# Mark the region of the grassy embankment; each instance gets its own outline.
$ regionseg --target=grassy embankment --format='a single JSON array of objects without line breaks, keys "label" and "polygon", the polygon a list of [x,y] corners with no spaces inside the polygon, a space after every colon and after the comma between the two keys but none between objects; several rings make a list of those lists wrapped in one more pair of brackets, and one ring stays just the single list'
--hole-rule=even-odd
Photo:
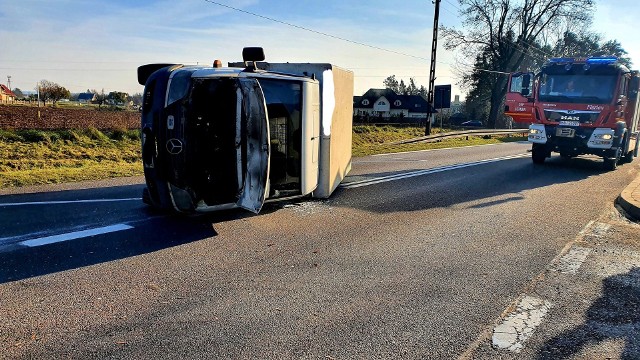
[{"label": "grassy embankment", "polygon": [[[467,139],[461,138],[444,139],[438,142],[391,145],[390,143],[402,140],[424,136],[424,127],[369,126],[361,125],[363,126],[354,126],[353,143],[353,156],[363,156],[375,154],[422,150],[480,145],[527,140],[521,136],[496,136],[489,138],[485,138],[478,136],[471,136]],[[437,128],[432,131],[433,135],[441,130]],[[443,132],[450,132],[445,128]]]},{"label": "grassy embankment", "polygon": [[[118,130],[101,132],[95,129],[82,130],[41,131],[37,130],[10,131],[0,130],[0,188],[109,178],[113,177],[141,175],[142,171],[139,131],[133,130]],[[416,127],[370,126],[355,126],[353,136],[353,156],[360,156],[383,153],[487,144],[518,140],[522,137],[499,137],[488,139],[477,137],[445,140],[434,143],[419,143],[400,145],[389,145],[390,142],[422,136],[425,129]]]},{"label": "grassy embankment", "polygon": [[43,131],[37,130],[8,131],[0,130],[0,188],[7,187],[101,179],[142,174],[139,131],[116,130],[102,132],[95,129],[80,130]]}]

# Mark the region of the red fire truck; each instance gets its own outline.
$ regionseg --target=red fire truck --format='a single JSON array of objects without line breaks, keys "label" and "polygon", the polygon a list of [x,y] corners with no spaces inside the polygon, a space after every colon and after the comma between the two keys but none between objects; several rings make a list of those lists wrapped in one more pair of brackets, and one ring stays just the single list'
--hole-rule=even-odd
[{"label": "red fire truck", "polygon": [[640,81],[638,71],[631,71],[619,62],[616,57],[591,57],[587,58],[553,58],[547,61],[538,74],[530,73],[514,73],[510,75],[505,107],[505,114],[510,116],[517,122],[530,123],[528,140],[532,143],[532,159],[534,163],[541,164],[554,152],[558,152],[564,159],[584,154],[591,154],[603,157],[606,169],[614,170],[620,162],[631,162],[638,153],[638,118],[640,114],[638,96]]}]

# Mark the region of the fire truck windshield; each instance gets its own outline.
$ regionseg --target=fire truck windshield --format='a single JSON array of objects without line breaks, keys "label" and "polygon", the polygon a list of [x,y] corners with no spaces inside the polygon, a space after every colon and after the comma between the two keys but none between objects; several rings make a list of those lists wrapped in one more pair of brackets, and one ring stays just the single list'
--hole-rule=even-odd
[{"label": "fire truck windshield", "polygon": [[602,104],[607,104],[612,102],[615,94],[617,80],[617,76],[612,74],[603,75],[585,74],[543,74],[540,79],[539,86],[539,100],[547,102],[581,103]]}]

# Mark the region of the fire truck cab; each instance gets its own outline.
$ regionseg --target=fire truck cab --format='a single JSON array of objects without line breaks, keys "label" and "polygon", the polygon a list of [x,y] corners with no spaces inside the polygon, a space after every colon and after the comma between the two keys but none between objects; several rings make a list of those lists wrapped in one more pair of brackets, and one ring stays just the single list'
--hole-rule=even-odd
[{"label": "fire truck cab", "polygon": [[528,140],[532,143],[532,161],[539,165],[554,152],[558,152],[564,159],[586,154],[602,156],[606,168],[614,170],[620,161],[631,162],[638,153],[638,124],[639,108],[638,94],[640,83],[637,71],[632,71],[620,63],[616,57],[590,57],[588,58],[551,58],[541,69],[539,73],[514,73],[510,75],[505,107],[505,114],[510,116],[517,122],[530,123]]}]

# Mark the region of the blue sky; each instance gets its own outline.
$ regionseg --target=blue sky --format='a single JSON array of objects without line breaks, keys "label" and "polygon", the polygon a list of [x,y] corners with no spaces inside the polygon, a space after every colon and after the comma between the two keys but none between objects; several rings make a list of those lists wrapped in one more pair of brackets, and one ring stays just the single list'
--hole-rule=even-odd
[{"label": "blue sky", "polygon": [[[355,92],[358,96],[371,87],[381,87],[384,77],[393,74],[406,81],[413,76],[418,84],[427,86],[434,5],[428,0],[383,1],[309,0],[286,1],[278,0],[215,0],[220,3],[343,38],[411,56],[402,55],[351,43],[299,29],[229,9],[206,0],[156,1],[27,0],[5,2],[0,9],[0,82],[6,84],[7,75],[11,75],[11,86],[31,91],[42,78],[56,82],[75,92],[91,89],[110,91],[141,92],[143,87],[136,83],[136,69],[139,65],[153,62],[210,63],[216,58],[224,62],[241,60],[242,46],[263,46],[269,62],[329,62],[353,71],[355,76]],[[640,67],[640,43],[631,30],[640,14],[634,0],[610,1],[599,0],[594,15],[594,26],[607,39],[616,38],[630,54],[635,67]],[[454,94],[465,95],[455,85],[457,79],[452,67],[456,60],[455,54],[439,49],[436,84],[454,84]],[[441,24],[447,26],[459,25],[455,0],[443,0],[441,4]]]}]

